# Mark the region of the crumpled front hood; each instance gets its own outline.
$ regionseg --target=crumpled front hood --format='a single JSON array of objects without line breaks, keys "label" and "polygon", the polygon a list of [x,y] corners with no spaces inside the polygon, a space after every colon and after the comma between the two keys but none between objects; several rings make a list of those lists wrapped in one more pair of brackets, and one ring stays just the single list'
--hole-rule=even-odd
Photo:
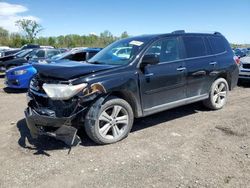
[{"label": "crumpled front hood", "polygon": [[116,66],[109,65],[89,64],[90,63],[80,62],[71,61],[65,60],[67,61],[62,60],[64,61],[57,61],[56,63],[44,64],[36,63],[38,64],[33,64],[33,66],[36,70],[37,68],[37,72],[42,75],[48,77],[59,78],[57,79],[67,80],[75,78],[99,71],[110,69]]}]

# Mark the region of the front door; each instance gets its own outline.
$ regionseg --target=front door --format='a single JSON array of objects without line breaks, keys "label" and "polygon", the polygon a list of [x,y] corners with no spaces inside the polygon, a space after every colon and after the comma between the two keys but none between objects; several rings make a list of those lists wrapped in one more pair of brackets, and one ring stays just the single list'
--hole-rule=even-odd
[{"label": "front door", "polygon": [[151,45],[144,55],[153,54],[159,56],[159,63],[155,65],[147,65],[140,74],[140,84],[141,92],[142,106],[144,111],[150,111],[150,109],[155,109],[156,112],[158,107],[161,108],[170,103],[178,101],[186,98],[186,82],[185,78],[186,72],[185,63],[183,59],[182,61],[180,50],[180,42],[178,37],[168,37],[157,41]]}]

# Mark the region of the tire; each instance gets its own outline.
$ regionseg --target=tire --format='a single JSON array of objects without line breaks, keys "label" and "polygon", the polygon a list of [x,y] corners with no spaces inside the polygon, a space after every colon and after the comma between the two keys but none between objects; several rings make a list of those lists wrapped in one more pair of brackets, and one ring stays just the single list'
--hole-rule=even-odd
[{"label": "tire", "polygon": [[115,97],[110,97],[102,104],[97,100],[90,108],[86,115],[85,120],[85,125],[84,123],[85,130],[90,139],[99,144],[109,144],[117,142],[127,137],[131,129],[133,124],[134,116],[133,111],[131,107],[125,100]]},{"label": "tire", "polygon": [[214,110],[218,110],[224,107],[227,101],[229,88],[227,81],[223,78],[218,78],[218,79],[214,81],[211,87],[209,94],[209,98],[203,101],[203,104],[208,108]]}]

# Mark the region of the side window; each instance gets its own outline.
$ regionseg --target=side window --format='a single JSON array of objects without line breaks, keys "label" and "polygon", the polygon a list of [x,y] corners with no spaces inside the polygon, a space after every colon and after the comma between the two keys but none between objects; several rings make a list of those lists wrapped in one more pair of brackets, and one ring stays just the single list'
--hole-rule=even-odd
[{"label": "side window", "polygon": [[212,37],[208,37],[209,42],[211,47],[212,53],[215,54],[221,53],[226,51],[226,48],[224,40],[220,37],[214,37],[210,36]]},{"label": "side window", "polygon": [[33,58],[44,58],[45,56],[45,51],[43,50],[39,50],[35,53]]},{"label": "side window", "polygon": [[97,54],[97,52],[89,52],[88,55],[89,53],[88,58],[89,59],[93,57],[93,56]]},{"label": "side window", "polygon": [[207,52],[204,41],[202,37],[192,36],[184,36],[183,39],[186,52],[187,59],[188,58],[203,56],[207,55]]},{"label": "side window", "polygon": [[167,38],[155,42],[147,51],[145,55],[150,55],[150,54],[158,56],[159,58],[160,63],[165,62],[172,61],[180,59],[180,56],[178,44],[178,39],[176,38]]},{"label": "side window", "polygon": [[59,51],[55,50],[48,50],[47,53],[47,58],[51,58],[51,57],[56,55],[59,54]]},{"label": "side window", "polygon": [[72,54],[72,55],[70,59],[70,60],[77,61],[85,61],[86,59],[86,52],[78,52],[74,54]]}]

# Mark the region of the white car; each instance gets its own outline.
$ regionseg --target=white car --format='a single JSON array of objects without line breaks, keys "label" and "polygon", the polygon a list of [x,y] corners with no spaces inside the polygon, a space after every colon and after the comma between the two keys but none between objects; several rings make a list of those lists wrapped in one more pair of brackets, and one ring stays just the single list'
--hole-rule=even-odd
[{"label": "white car", "polygon": [[112,51],[113,55],[114,55],[120,58],[129,59],[130,57],[132,47],[119,47],[121,48],[116,48]]},{"label": "white car", "polygon": [[250,54],[249,52],[246,56],[241,58],[240,60],[241,62],[239,68],[239,79],[250,79]]}]

